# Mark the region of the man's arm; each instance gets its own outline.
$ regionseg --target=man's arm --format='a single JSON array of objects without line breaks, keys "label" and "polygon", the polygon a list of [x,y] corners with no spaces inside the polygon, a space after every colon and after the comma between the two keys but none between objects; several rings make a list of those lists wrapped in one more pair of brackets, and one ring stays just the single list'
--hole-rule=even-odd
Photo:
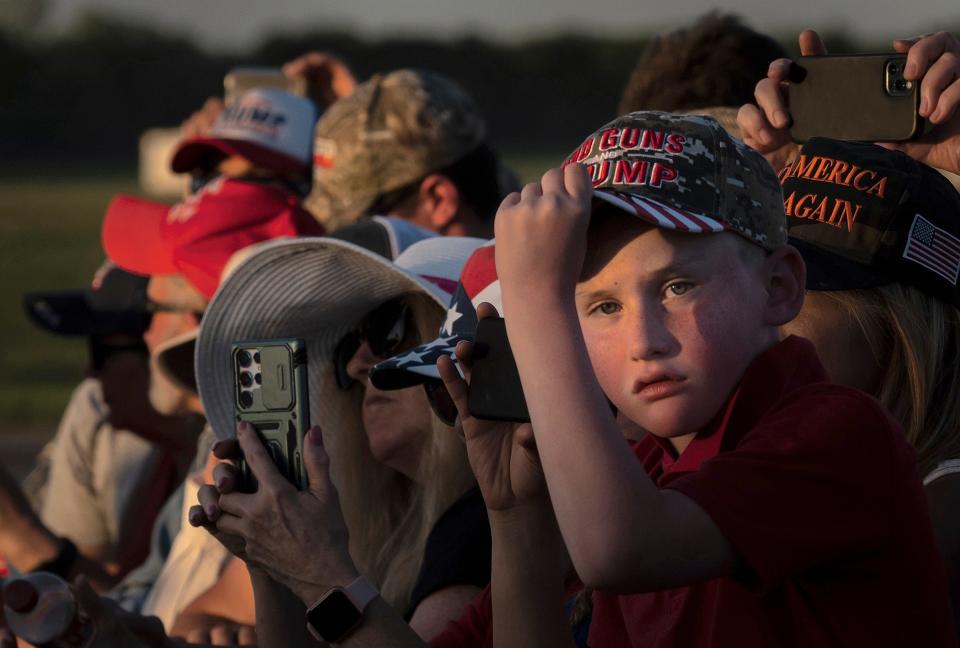
[{"label": "man's arm", "polygon": [[730,573],[734,559],[731,547],[707,514],[689,498],[676,492],[659,490],[629,451],[597,381],[587,353],[574,302],[574,287],[583,262],[592,188],[585,170],[577,164],[548,171],[540,184],[528,185],[521,195],[506,198],[496,218],[496,264],[501,283],[507,329],[528,404],[539,451],[556,518],[577,572],[587,587],[631,591],[649,591],[691,583]]}]

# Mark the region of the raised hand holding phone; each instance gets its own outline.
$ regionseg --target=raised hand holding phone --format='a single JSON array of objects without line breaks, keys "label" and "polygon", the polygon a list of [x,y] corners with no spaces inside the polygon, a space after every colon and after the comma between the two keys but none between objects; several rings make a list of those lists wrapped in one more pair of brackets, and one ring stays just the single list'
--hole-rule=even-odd
[{"label": "raised hand holding phone", "polygon": [[[928,121],[930,126],[921,137],[911,141],[879,143],[884,147],[901,151],[923,163],[956,173],[960,172],[960,48],[958,39],[946,31],[917,38],[895,40],[892,45],[897,53],[906,54],[906,66],[903,71],[903,79],[919,85],[919,103],[917,114]],[[767,78],[760,81],[755,90],[756,105],[748,104],[741,107],[738,114],[738,124],[745,142],[765,156],[775,169],[780,170],[795,153],[798,147],[789,134],[791,119],[787,96],[787,86],[791,80],[798,80],[797,67],[788,59],[778,59],[770,64]],[[827,51],[817,32],[806,30],[799,35],[801,54],[805,56],[825,55]]]},{"label": "raised hand holding phone", "polygon": [[[540,465],[531,424],[505,421],[480,420],[471,415],[469,405],[469,388],[473,355],[473,343],[461,342],[456,349],[457,359],[464,373],[463,379],[449,357],[441,357],[437,365],[445,386],[458,411],[459,416],[458,425],[462,430],[466,442],[468,457],[488,510],[503,511],[534,500],[545,500],[547,496],[546,486]],[[477,310],[479,319],[497,317],[498,313],[492,305],[483,302]]]}]

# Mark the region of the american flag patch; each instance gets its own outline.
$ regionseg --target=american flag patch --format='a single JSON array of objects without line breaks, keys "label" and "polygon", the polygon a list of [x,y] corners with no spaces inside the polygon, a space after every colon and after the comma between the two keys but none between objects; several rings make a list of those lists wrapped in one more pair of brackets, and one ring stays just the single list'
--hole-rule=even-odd
[{"label": "american flag patch", "polygon": [[933,224],[920,215],[916,214],[908,237],[907,244],[903,253],[903,258],[910,260],[943,277],[955,285],[960,271],[960,239]]}]

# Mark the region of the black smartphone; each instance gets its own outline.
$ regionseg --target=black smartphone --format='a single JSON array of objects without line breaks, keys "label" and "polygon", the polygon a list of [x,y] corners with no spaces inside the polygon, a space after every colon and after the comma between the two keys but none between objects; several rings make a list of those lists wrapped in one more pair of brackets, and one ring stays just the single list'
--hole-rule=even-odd
[{"label": "black smartphone", "polygon": [[868,54],[864,55],[830,55],[802,57],[795,62],[796,69],[789,87],[789,106],[793,121],[790,131],[794,141],[803,142],[813,137],[823,137],[851,141],[906,141],[919,136],[923,129],[923,119],[918,115],[919,101],[918,83],[904,79],[906,54]]},{"label": "black smartphone", "polygon": [[[310,427],[306,345],[301,339],[273,339],[236,342],[231,351],[234,374],[235,413],[237,422],[244,421],[252,424],[268,453],[283,476],[301,490],[307,488],[307,477],[303,464],[302,451],[306,433]],[[241,461],[241,491],[252,492],[256,490],[256,481],[245,461]]]},{"label": "black smartphone", "polygon": [[471,415],[479,419],[511,421],[512,422],[529,422],[530,418],[513,354],[508,341],[504,320],[500,318],[485,318],[478,322],[474,345],[473,360],[468,397],[468,408]]}]

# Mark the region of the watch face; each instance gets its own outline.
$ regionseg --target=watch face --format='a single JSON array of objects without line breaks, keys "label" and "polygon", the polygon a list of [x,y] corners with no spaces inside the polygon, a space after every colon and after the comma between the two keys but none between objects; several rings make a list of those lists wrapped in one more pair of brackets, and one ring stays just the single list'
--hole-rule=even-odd
[{"label": "watch face", "polygon": [[331,591],[312,609],[307,612],[307,621],[324,641],[331,643],[335,643],[348,634],[362,621],[363,615],[354,605],[343,590],[338,588]]}]

